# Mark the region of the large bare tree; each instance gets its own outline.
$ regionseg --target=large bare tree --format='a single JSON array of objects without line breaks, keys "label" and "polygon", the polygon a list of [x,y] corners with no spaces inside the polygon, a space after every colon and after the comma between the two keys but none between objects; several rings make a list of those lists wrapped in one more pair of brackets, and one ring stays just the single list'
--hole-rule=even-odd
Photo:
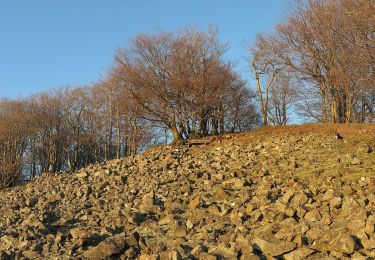
[{"label": "large bare tree", "polygon": [[[195,136],[204,136],[208,134],[217,134],[224,131],[225,113],[224,109],[226,100],[225,96],[231,87],[238,83],[238,75],[233,72],[233,66],[229,63],[224,61],[222,57],[226,50],[226,45],[218,41],[217,32],[211,28],[205,33],[194,28],[182,29],[179,33],[171,33],[161,32],[155,35],[141,34],[131,41],[129,47],[119,51],[115,58],[116,65],[113,72],[117,77],[120,83],[132,96],[142,108],[143,117],[147,120],[165,125],[172,132],[175,142]],[[237,87],[246,87],[242,85]]]}]

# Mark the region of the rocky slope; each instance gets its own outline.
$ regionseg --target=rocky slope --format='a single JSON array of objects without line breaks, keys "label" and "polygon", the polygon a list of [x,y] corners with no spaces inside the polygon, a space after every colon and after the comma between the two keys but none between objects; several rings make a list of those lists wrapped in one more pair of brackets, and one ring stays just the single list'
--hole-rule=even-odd
[{"label": "rocky slope", "polygon": [[305,131],[306,127],[297,127],[274,131],[263,130],[241,135],[227,135],[200,146],[167,146],[155,148],[137,156],[88,167],[76,173],[64,174],[45,174],[36,181],[0,192],[0,259],[7,259],[223,259],[375,259],[375,127],[357,131],[354,127],[341,132],[342,138],[337,138],[332,129],[325,131],[314,125],[315,131]]}]

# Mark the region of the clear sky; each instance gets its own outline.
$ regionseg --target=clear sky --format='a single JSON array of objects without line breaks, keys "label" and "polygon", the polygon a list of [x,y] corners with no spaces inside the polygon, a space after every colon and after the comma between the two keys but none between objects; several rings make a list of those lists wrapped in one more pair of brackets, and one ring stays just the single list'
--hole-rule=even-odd
[{"label": "clear sky", "polygon": [[167,31],[175,31],[182,27],[194,25],[204,29],[210,24],[219,28],[219,38],[229,43],[230,48],[227,57],[238,61],[237,69],[247,80],[251,77],[245,61],[247,54],[243,48],[244,42],[251,42],[257,32],[270,31],[277,22],[281,20],[286,11],[288,0],[123,0],[0,0],[0,97],[20,97],[59,86],[73,86],[77,84],[89,84],[97,80],[105,75],[106,70],[112,63],[113,54],[118,48],[126,46],[129,39],[141,32],[154,32],[160,29]]}]

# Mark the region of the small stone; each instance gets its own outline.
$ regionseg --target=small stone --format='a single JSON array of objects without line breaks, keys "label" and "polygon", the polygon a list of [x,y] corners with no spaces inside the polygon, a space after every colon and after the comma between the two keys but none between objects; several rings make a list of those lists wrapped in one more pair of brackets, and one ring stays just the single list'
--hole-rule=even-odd
[{"label": "small stone", "polygon": [[351,255],[350,259],[355,260],[368,260],[368,258],[364,256],[360,253],[356,251],[356,252],[353,253],[353,255]]},{"label": "small stone", "polygon": [[143,212],[154,212],[156,209],[156,207],[154,207],[155,194],[152,190],[152,192],[145,194],[142,199],[142,204],[140,206],[140,210]]},{"label": "small stone", "polygon": [[350,216],[351,216],[358,211],[359,211],[360,205],[358,202],[358,201],[351,197],[345,197],[342,204],[341,213],[343,217]]},{"label": "small stone", "polygon": [[348,222],[348,228],[352,235],[353,234],[358,234],[364,231],[365,229],[365,221],[359,218],[355,218],[349,221]]},{"label": "small stone", "polygon": [[30,207],[34,207],[38,202],[39,198],[37,195],[32,195],[34,196],[28,197],[26,198],[25,202],[26,206]]},{"label": "small stone", "polygon": [[91,259],[102,259],[110,257],[119,253],[124,249],[125,245],[125,239],[122,237],[110,237],[112,238],[108,238],[101,242],[96,246],[90,248],[85,252],[84,253],[84,257]]},{"label": "small stone", "polygon": [[159,225],[172,225],[174,222],[175,221],[173,215],[167,215],[167,216],[163,218],[159,221]]},{"label": "small stone", "polygon": [[138,232],[135,232],[131,234],[126,240],[126,244],[130,247],[138,247],[139,245],[140,236]]},{"label": "small stone", "polygon": [[228,188],[241,189],[246,183],[246,182],[238,178],[234,178],[228,181],[224,181],[222,184],[224,188]]},{"label": "small stone", "polygon": [[140,260],[155,260],[159,259],[159,256],[157,255],[150,255],[146,253],[141,253],[141,255],[137,258]]},{"label": "small stone", "polygon": [[358,157],[354,157],[356,158],[351,159],[350,164],[353,165],[358,165],[362,164],[362,162]]},{"label": "small stone", "polygon": [[268,241],[261,239],[256,239],[255,241],[254,239],[255,245],[255,246],[259,248],[263,253],[273,256],[278,256],[291,251],[295,249],[296,247],[296,243],[287,241],[280,240],[274,241]]},{"label": "small stone", "polygon": [[340,208],[342,204],[342,200],[341,197],[335,197],[331,199],[329,203],[330,205],[330,207],[335,208]]},{"label": "small stone", "polygon": [[250,215],[254,209],[254,205],[252,203],[248,203],[246,206],[246,213]]},{"label": "small stone", "polygon": [[298,260],[307,259],[305,258],[315,252],[314,251],[314,250],[307,247],[303,246],[287,254],[283,255],[283,258],[286,260]]},{"label": "small stone", "polygon": [[181,238],[186,237],[187,233],[187,229],[186,224],[179,222],[174,222],[172,226],[170,228],[170,234],[172,234],[177,238]]},{"label": "small stone", "polygon": [[186,226],[188,230],[191,230],[192,229],[194,225],[193,224],[190,220],[187,220],[186,222]]},{"label": "small stone", "polygon": [[197,197],[191,201],[190,202],[188,206],[189,209],[192,210],[193,210],[197,208],[201,205],[201,199],[199,196]]},{"label": "small stone", "polygon": [[88,237],[88,233],[87,231],[80,228],[74,228],[70,230],[70,233],[73,239],[86,239]]},{"label": "small stone", "polygon": [[320,223],[321,223],[325,225],[330,225],[332,222],[332,220],[329,214],[330,213],[325,213],[322,217],[320,221]]},{"label": "small stone", "polygon": [[131,247],[125,251],[124,255],[126,258],[127,259],[136,259],[136,258],[138,255],[138,253],[135,247]]},{"label": "small stone", "polygon": [[285,205],[282,203],[278,201],[275,204],[278,211],[279,211],[286,214],[287,216],[292,217],[295,215],[296,211],[295,209],[290,207],[291,206]]},{"label": "small stone", "polygon": [[76,176],[78,178],[86,178],[88,175],[86,171],[81,171],[77,173]]},{"label": "small stone", "polygon": [[317,240],[322,237],[322,236],[324,232],[321,228],[320,226],[314,226],[306,232],[306,236],[310,242]]},{"label": "small stone", "polygon": [[295,194],[292,199],[292,203],[298,205],[298,206],[302,206],[306,204],[308,200],[308,198],[304,192],[299,192]]},{"label": "small stone", "polygon": [[30,259],[36,259],[41,257],[39,253],[36,252],[31,250],[27,250],[27,251],[22,252],[22,255],[27,258]]},{"label": "small stone", "polygon": [[193,257],[198,258],[199,256],[203,251],[203,247],[201,245],[197,245],[195,248],[194,247],[190,253]]},{"label": "small stone", "polygon": [[295,193],[293,190],[289,189],[284,195],[281,200],[284,204],[287,204],[291,198]]},{"label": "small stone", "polygon": [[160,254],[160,260],[180,260],[181,258],[181,256],[178,251],[174,250],[170,251],[167,251]]},{"label": "small stone", "polygon": [[372,236],[374,235],[375,231],[375,215],[370,215],[372,216],[369,216],[366,222],[365,230],[363,231],[365,231],[367,235]]},{"label": "small stone", "polygon": [[249,252],[247,253],[243,253],[240,258],[240,260],[260,260],[261,258],[257,255],[253,253]]},{"label": "small stone", "polygon": [[213,199],[217,202],[225,201],[230,199],[230,195],[222,188],[220,187],[218,187],[214,189],[212,193]]},{"label": "small stone", "polygon": [[364,246],[362,247],[368,250],[372,250],[375,249],[375,238],[371,237],[370,239],[361,239],[361,244]]},{"label": "small stone", "polygon": [[201,254],[200,252],[199,259],[206,260],[216,260],[217,258],[217,257],[208,253],[204,252],[202,252]]},{"label": "small stone", "polygon": [[334,190],[330,189],[328,189],[325,193],[322,198],[322,201],[329,201],[333,199],[334,197]]},{"label": "small stone", "polygon": [[288,206],[287,206],[284,211],[285,214],[289,217],[293,217],[295,215],[296,211],[296,210]]},{"label": "small stone", "polygon": [[317,210],[312,210],[314,211],[307,212],[304,217],[304,219],[310,222],[315,222],[320,220],[321,219],[321,215],[320,214]]},{"label": "small stone", "polygon": [[353,253],[355,249],[356,245],[355,241],[352,238],[352,237],[346,234],[339,234],[335,239],[330,242],[330,245],[337,251],[342,253],[349,254],[349,255]]}]

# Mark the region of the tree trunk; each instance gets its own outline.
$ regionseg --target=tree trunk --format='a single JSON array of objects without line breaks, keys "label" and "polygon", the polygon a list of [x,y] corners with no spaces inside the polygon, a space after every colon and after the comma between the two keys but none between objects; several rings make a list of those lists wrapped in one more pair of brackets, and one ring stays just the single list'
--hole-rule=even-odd
[{"label": "tree trunk", "polygon": [[324,82],[320,82],[321,97],[321,101],[322,119],[322,123],[328,123],[327,105],[327,103],[328,99],[326,86]]},{"label": "tree trunk", "polygon": [[224,113],[223,108],[221,108],[219,114],[220,130],[220,134],[223,134],[225,130],[224,125]]},{"label": "tree trunk", "polygon": [[121,155],[121,134],[120,117],[119,109],[117,106],[116,115],[116,119],[117,135],[117,145],[116,158],[119,159],[120,159]]},{"label": "tree trunk", "polygon": [[287,112],[286,105],[284,102],[282,109],[282,125],[286,126],[287,122]]},{"label": "tree trunk", "polygon": [[114,90],[112,88],[111,93],[111,95],[109,99],[109,130],[108,145],[108,149],[107,154],[108,152],[108,158],[111,159],[112,159],[112,148],[113,130],[113,94]]},{"label": "tree trunk", "polygon": [[346,97],[346,98],[345,102],[346,100],[345,113],[345,123],[347,123],[347,124],[351,122],[351,115],[352,111],[351,106],[351,101],[350,96],[347,92]]},{"label": "tree trunk", "polygon": [[339,123],[339,100],[337,92],[335,88],[333,88],[332,93],[332,101],[331,118],[331,122],[334,123]]},{"label": "tree trunk", "polygon": [[207,135],[208,133],[207,128],[207,124],[206,115],[205,111],[201,111],[200,116],[199,128],[199,132],[201,136],[202,137]]},{"label": "tree trunk", "polygon": [[257,93],[258,93],[259,103],[263,120],[263,126],[266,126],[268,124],[267,117],[267,113],[263,100],[263,94],[261,89],[260,82],[259,73],[255,71],[255,68],[254,71],[256,79]]},{"label": "tree trunk", "polygon": [[172,127],[173,128],[170,128],[171,133],[172,133],[174,141],[173,139],[174,144],[175,143],[180,143],[182,139],[180,134],[178,130],[177,129]]}]

